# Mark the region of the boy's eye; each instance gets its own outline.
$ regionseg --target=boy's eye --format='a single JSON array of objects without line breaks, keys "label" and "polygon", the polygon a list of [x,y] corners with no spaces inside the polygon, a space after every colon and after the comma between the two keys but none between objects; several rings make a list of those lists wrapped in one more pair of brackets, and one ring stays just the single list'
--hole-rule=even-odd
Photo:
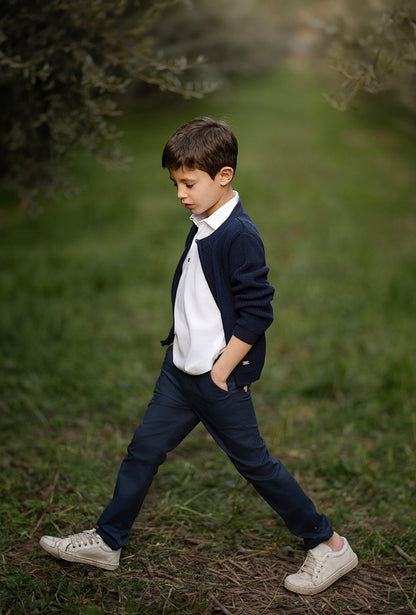
[{"label": "boy's eye", "polygon": [[188,188],[192,188],[193,186],[193,184],[186,184],[187,189]]}]

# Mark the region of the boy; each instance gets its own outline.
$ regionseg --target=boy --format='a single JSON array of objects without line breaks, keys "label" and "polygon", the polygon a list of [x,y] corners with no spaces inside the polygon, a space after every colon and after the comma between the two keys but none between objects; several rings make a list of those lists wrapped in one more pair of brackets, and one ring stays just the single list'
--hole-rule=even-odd
[{"label": "boy", "polygon": [[257,228],[245,211],[231,183],[236,169],[238,148],[236,138],[227,125],[208,118],[197,118],[178,129],[165,146],[161,165],[168,170],[182,205],[191,213],[192,227],[173,279],[172,290],[173,325],[162,345],[168,346],[159,379],[146,413],[135,433],[120,468],[113,497],[98,521],[97,528],[63,538],[42,537],[40,545],[56,558],[90,564],[113,571],[119,563],[121,549],[126,543],[132,526],[155,474],[169,452],[201,421],[238,470],[283,519],[291,532],[304,540],[308,553],[300,572],[286,577],[285,588],[301,594],[314,594],[323,590],[357,565],[357,557],[346,541],[333,531],[326,516],[317,512],[313,504],[279,460],[271,456],[259,432],[251,399],[250,384],[259,378],[265,359],[265,331],[273,320],[271,303],[274,291],[268,280],[263,244]]}]

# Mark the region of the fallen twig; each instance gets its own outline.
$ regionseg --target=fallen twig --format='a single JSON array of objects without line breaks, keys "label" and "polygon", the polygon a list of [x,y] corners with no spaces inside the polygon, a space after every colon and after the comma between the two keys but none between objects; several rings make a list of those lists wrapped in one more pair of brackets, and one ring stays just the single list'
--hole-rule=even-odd
[{"label": "fallen twig", "polygon": [[276,589],[272,597],[262,612],[262,615],[268,611],[272,603],[274,602],[281,587],[283,579],[282,579]]},{"label": "fallen twig", "polygon": [[221,577],[235,584],[239,585],[240,583],[240,581],[232,577],[231,576],[219,571],[212,568],[207,567],[206,570],[214,574],[218,577]]},{"label": "fallen twig", "polygon": [[307,608],[311,610],[314,615],[320,615],[313,607],[309,602],[307,599],[306,599],[301,595],[299,595],[299,596],[304,603],[307,607]]},{"label": "fallen twig", "polygon": [[152,567],[150,563],[147,559],[141,557],[137,557],[137,560],[144,564],[150,577],[154,577],[155,575]]},{"label": "fallen twig", "polygon": [[336,613],[339,613],[338,608],[334,607],[328,599],[323,596],[321,596],[320,599],[331,609]]},{"label": "fallen twig", "polygon": [[395,580],[397,583],[400,589],[405,597],[409,607],[414,614],[416,614],[416,609],[412,601],[410,601],[405,590],[403,588],[399,580],[393,575]]},{"label": "fallen twig", "polygon": [[[239,563],[233,559],[229,559],[228,561],[234,566],[246,574],[247,574],[248,571],[247,566],[243,566]],[[226,565],[228,569],[230,569],[225,562],[224,561],[224,565]]]},{"label": "fallen twig", "polygon": [[399,555],[408,561],[414,564],[416,564],[416,560],[410,556],[405,552],[397,545],[394,545],[395,548]]},{"label": "fallen twig", "polygon": [[52,505],[58,480],[60,474],[60,470],[57,470],[54,479],[53,483],[50,488],[50,495],[48,505],[45,507],[37,521],[30,534],[31,538],[33,536],[43,521],[43,520],[48,513],[51,505]]},{"label": "fallen twig", "polygon": [[221,603],[219,601],[216,597],[211,591],[210,593],[209,591],[208,596],[224,614],[225,615],[232,615],[232,613]]}]

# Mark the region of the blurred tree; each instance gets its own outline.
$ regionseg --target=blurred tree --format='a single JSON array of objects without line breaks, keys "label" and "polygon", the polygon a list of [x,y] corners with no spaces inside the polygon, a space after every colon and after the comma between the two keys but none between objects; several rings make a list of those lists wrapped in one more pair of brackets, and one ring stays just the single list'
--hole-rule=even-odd
[{"label": "blurred tree", "polygon": [[0,136],[1,142],[0,181],[20,193],[23,204],[31,211],[36,205],[36,196],[40,190],[55,191],[65,180],[58,178],[58,170],[64,156],[75,146],[81,146],[98,158],[117,161],[120,157],[115,141],[116,133],[109,120],[118,113],[114,96],[124,91],[132,78],[155,84],[162,88],[189,96],[199,95],[210,86],[202,83],[198,92],[191,83],[184,84],[184,75],[189,68],[186,58],[182,56],[160,58],[149,31],[173,0],[96,0],[88,2],[76,0],[3,0],[0,9],[0,97],[1,103]]},{"label": "blurred tree", "polygon": [[[334,66],[343,79],[340,95],[328,97],[332,105],[344,111],[358,93],[376,94],[382,92],[391,92],[399,102],[414,112],[416,111],[416,3],[412,0],[369,0],[365,3],[360,0],[350,0],[336,19],[330,22],[326,19],[326,32],[331,42],[331,52],[334,62]],[[340,6],[335,8],[339,12]]]},{"label": "blurred tree", "polygon": [[276,39],[260,16],[255,0],[241,0],[233,5],[225,0],[65,0],[3,0],[0,7],[0,98],[2,111],[0,121],[0,182],[19,192],[23,204],[30,211],[36,211],[36,198],[40,190],[53,194],[68,181],[60,172],[69,152],[80,146],[99,159],[115,162],[121,161],[116,132],[111,119],[119,113],[119,95],[124,93],[132,82],[146,84],[185,96],[200,96],[214,89],[225,75],[241,73],[250,74],[276,63],[276,55],[265,52]]},{"label": "blurred tree", "polygon": [[163,54],[184,56],[195,59],[195,54],[203,56],[205,61],[196,66],[196,71],[191,69],[190,73],[195,77],[202,75],[207,79],[219,83],[236,76],[248,77],[266,71],[275,66],[280,58],[287,53],[287,42],[283,35],[284,27],[278,28],[270,22],[270,13],[267,9],[267,0],[240,0],[233,2],[226,0],[194,0],[166,10],[154,28],[153,34],[158,41]]}]

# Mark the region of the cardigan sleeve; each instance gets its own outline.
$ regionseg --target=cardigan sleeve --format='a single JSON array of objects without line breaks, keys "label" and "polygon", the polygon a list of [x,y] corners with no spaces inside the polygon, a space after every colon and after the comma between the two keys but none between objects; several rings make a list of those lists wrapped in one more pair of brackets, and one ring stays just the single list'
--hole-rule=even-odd
[{"label": "cardigan sleeve", "polygon": [[264,247],[260,235],[252,232],[243,231],[235,236],[229,248],[229,254],[230,278],[234,301],[234,308],[237,314],[237,318],[232,335],[253,346],[273,321],[273,309],[271,304],[274,294],[274,289],[268,281],[267,276],[269,269],[266,265]]}]

